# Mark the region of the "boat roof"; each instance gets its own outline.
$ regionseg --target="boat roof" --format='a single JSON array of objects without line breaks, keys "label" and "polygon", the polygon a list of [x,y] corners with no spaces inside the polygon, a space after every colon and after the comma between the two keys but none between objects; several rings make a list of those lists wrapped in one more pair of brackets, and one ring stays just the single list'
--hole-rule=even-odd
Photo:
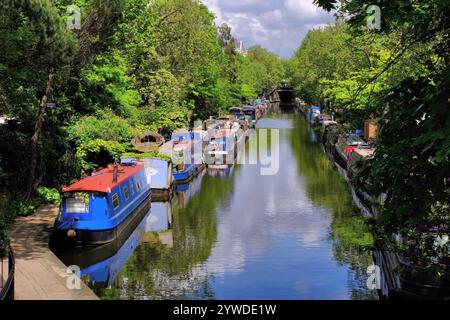
[{"label": "boat roof", "polygon": [[258,107],[254,106],[247,105],[242,108],[244,110],[256,110],[256,108]]},{"label": "boat roof", "polygon": [[200,132],[196,131],[176,131],[172,133],[171,140],[176,141],[174,142],[185,141],[198,140],[202,139],[201,134]]},{"label": "boat roof", "polygon": [[230,136],[234,134],[234,131],[230,129],[222,129],[218,131],[212,136],[211,135],[211,139],[219,139],[221,138]]},{"label": "boat roof", "polygon": [[354,146],[362,144],[366,144],[366,142],[360,137],[354,134],[349,134],[351,135],[345,136],[344,135],[345,143],[350,146]]},{"label": "boat roof", "polygon": [[118,165],[118,177],[117,182],[113,182],[114,170],[114,165],[111,165],[106,168],[99,171],[93,173],[92,175],[82,179],[67,187],[62,188],[62,193],[70,192],[74,192],[89,191],[105,193],[109,192],[114,188],[121,184],[140,171],[144,169],[144,164],[138,164],[134,166],[122,166]]},{"label": "boat roof", "polygon": [[359,148],[359,147],[353,150],[353,152],[354,152],[360,156],[366,158],[366,157],[370,157],[374,155],[376,150],[375,148]]}]

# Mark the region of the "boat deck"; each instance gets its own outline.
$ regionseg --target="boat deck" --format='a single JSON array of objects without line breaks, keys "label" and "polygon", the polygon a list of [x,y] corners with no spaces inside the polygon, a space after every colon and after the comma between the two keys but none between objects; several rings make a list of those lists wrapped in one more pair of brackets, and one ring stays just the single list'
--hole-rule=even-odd
[{"label": "boat deck", "polygon": [[53,253],[48,246],[54,220],[59,210],[58,206],[51,205],[41,206],[34,215],[27,217],[18,217],[10,232],[12,242],[12,246],[15,253],[15,300],[98,300],[98,298],[82,281],[80,289],[72,290],[68,288],[66,284],[68,279],[67,268]]}]

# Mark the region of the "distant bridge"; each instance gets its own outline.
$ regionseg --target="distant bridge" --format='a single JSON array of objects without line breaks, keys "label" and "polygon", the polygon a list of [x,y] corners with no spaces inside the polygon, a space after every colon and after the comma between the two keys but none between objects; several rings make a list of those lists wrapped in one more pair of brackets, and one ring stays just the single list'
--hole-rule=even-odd
[{"label": "distant bridge", "polygon": [[271,102],[276,103],[281,103],[281,105],[293,105],[295,97],[295,93],[293,87],[289,86],[284,80],[278,87],[274,88],[270,91],[269,90],[268,96]]}]

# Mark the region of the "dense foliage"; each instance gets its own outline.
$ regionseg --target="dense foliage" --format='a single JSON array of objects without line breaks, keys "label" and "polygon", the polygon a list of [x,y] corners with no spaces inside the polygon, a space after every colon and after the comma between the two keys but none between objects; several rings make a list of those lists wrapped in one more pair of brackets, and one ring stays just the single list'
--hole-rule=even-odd
[{"label": "dense foliage", "polygon": [[[311,31],[305,39],[289,64],[290,76],[298,91],[308,102],[334,108],[341,120],[347,123],[351,129],[360,128],[366,119],[379,119],[380,130],[375,158],[359,179],[372,186],[375,194],[386,193],[387,197],[381,209],[381,214],[377,224],[378,240],[390,240],[389,234],[399,234],[403,240],[401,248],[408,251],[410,259],[422,266],[431,266],[439,268],[448,263],[450,212],[449,208],[450,152],[449,135],[450,131],[450,75],[449,71],[450,17],[444,13],[448,5],[448,1],[437,0],[411,1],[317,0],[317,4],[328,10],[334,9],[342,17],[336,25]],[[368,20],[367,7],[374,4],[381,8],[381,30],[369,30],[365,27]]]},{"label": "dense foliage", "polygon": [[[218,27],[214,24],[214,16],[203,3],[192,0],[5,0],[0,3],[0,115],[0,194],[16,194],[9,206],[2,206],[0,217],[0,230],[9,219],[10,212],[21,215],[31,215],[40,203],[57,201],[53,188],[58,188],[87,172],[117,160],[123,155],[134,153],[130,140],[148,130],[167,135],[174,130],[187,127],[196,120],[202,120],[254,98],[281,80],[283,76],[283,63],[277,56],[260,47],[251,48],[247,57],[238,52],[231,28],[226,25]],[[73,4],[80,8],[80,28],[76,27],[77,17]]]},{"label": "dense foliage", "polygon": [[[0,56],[0,115],[9,121],[0,127],[1,132],[0,185],[31,196],[40,184],[56,188],[86,171],[118,159],[124,152],[132,152],[130,140],[147,129],[165,134],[187,126],[197,119],[204,119],[255,97],[283,78],[282,60],[260,47],[251,48],[247,57],[238,53],[231,28],[225,25],[217,28],[214,23],[214,17],[205,5],[193,0],[137,0],[19,1],[2,1],[1,12]],[[67,29],[68,6],[74,4],[81,8],[81,29]]]}]

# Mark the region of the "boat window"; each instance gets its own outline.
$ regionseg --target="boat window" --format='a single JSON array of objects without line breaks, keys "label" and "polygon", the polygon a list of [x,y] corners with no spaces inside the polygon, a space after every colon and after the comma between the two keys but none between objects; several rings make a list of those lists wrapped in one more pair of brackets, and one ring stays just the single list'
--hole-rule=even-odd
[{"label": "boat window", "polygon": [[140,180],[137,180],[137,187],[138,191],[141,191],[141,187]]},{"label": "boat window", "polygon": [[128,200],[129,198],[129,194],[128,187],[124,187],[123,189],[124,191],[125,199]]},{"label": "boat window", "polygon": [[132,195],[134,195],[134,182],[132,181],[130,181],[130,190]]},{"label": "boat window", "polygon": [[116,209],[118,208],[120,204],[119,202],[119,198],[117,194],[114,194],[112,198],[113,202],[113,206],[115,210]]},{"label": "boat window", "polygon": [[71,196],[67,196],[65,199],[66,211],[70,213],[88,213],[89,209],[89,196],[86,192],[86,194],[78,194]]}]

